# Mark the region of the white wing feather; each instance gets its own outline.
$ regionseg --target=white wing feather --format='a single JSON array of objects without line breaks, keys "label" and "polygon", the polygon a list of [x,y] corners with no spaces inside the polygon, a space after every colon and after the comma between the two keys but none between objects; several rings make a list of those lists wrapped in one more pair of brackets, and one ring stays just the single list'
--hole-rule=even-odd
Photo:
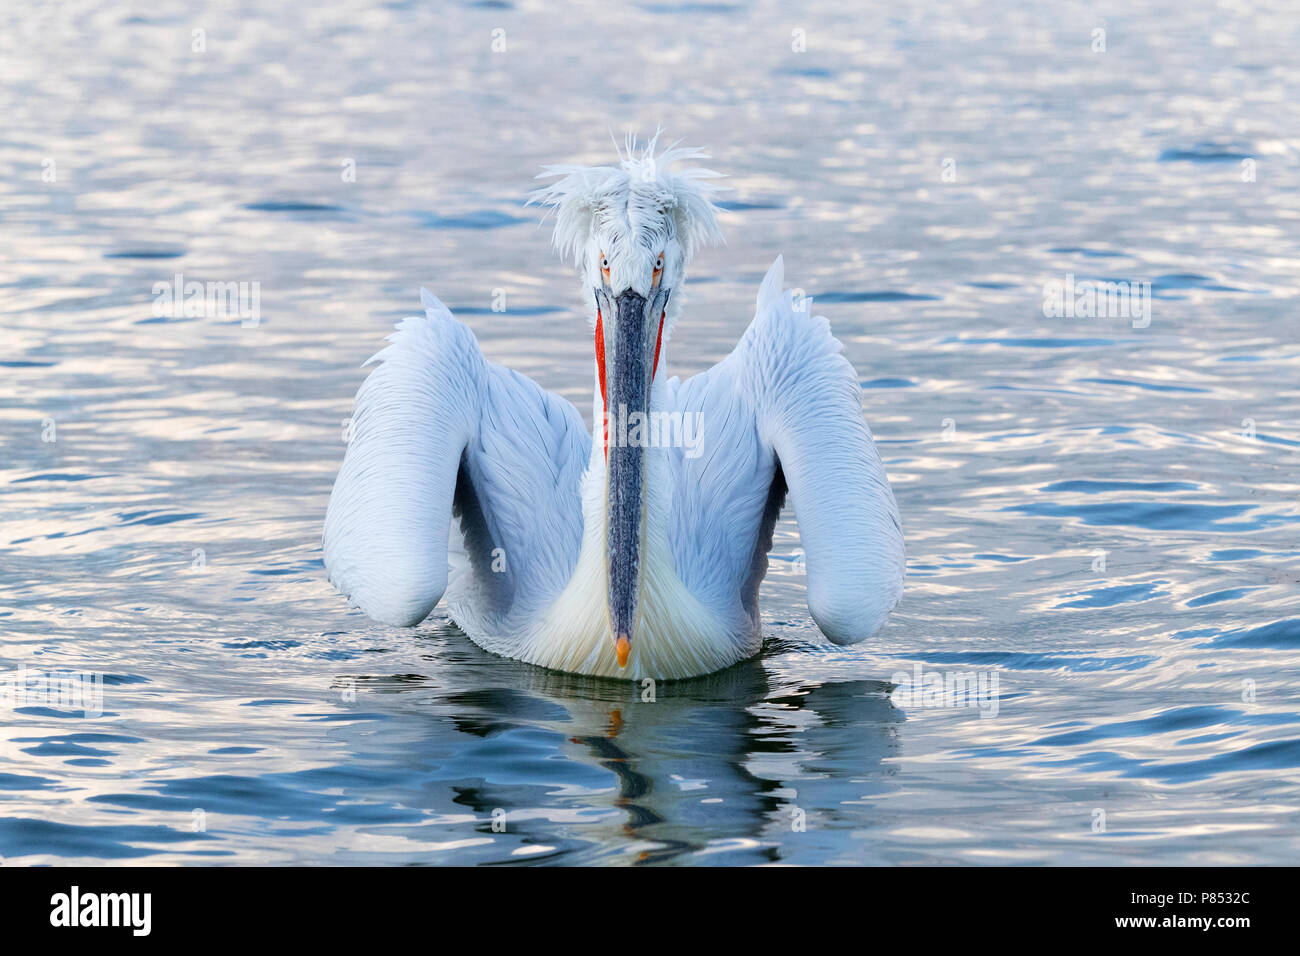
[{"label": "white wing feather", "polygon": [[[457,564],[450,592],[476,639],[527,632],[571,582],[583,547],[583,474],[592,453],[591,440],[575,407],[516,373],[485,361],[471,332],[426,292],[426,316],[402,321],[357,394],[352,438],[330,501],[323,541],[326,565],[333,583],[374,619],[410,627],[424,619],[448,589],[448,544],[453,514],[459,516],[468,560]],[[681,448],[668,449],[667,539],[678,578],[692,596],[717,614],[718,632],[745,643],[759,636],[755,591],[763,573],[782,480],[796,515],[805,555],[808,609],[825,635],[837,644],[861,641],[881,626],[901,595],[905,558],[898,511],[871,433],[862,415],[859,381],[824,319],[782,289],[782,260],[777,258],[759,290],[757,314],[735,350],[719,365],[682,383],[674,378],[656,389],[661,407],[699,415],[698,457]]]},{"label": "white wing feather", "polygon": [[583,526],[578,487],[591,442],[573,404],[545,391],[522,375],[487,362],[472,335],[434,296],[422,290],[426,316],[403,319],[383,350],[370,360],[382,363],[363,382],[355,402],[352,437],[330,499],[323,536],[324,559],[331,581],[372,619],[410,627],[424,620],[448,588],[448,544],[454,507],[466,529],[467,573],[484,582],[483,591],[501,604],[491,610],[505,617],[517,601],[532,606],[561,591],[577,559]]},{"label": "white wing feather", "polygon": [[901,596],[905,559],[898,509],[870,430],[862,415],[860,383],[823,316],[811,316],[811,299],[796,302],[792,291],[783,291],[783,261],[778,256],[760,287],[756,316],[736,348],[723,362],[677,386],[676,407],[701,414],[702,453],[695,461],[684,457],[673,530],[674,555],[685,583],[702,596],[743,578],[755,560],[761,577],[769,541],[755,539],[778,463],[796,516],[805,556],[808,608],[823,633],[836,644],[858,643],[879,628]]}]

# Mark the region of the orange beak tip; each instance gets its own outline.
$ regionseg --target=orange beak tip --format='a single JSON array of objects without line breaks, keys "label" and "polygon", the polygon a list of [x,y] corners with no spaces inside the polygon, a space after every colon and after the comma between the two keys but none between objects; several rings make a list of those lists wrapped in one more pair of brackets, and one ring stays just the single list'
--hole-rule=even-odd
[{"label": "orange beak tip", "polygon": [[621,670],[626,667],[630,651],[631,643],[625,635],[619,635],[615,645],[618,663]]}]

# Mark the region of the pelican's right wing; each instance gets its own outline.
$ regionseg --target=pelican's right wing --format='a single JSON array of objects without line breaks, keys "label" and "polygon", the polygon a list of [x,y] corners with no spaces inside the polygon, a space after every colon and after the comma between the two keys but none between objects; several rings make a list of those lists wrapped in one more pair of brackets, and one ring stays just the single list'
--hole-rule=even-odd
[{"label": "pelican's right wing", "polygon": [[374,620],[404,626],[419,624],[442,598],[448,582],[448,546],[453,512],[461,518],[473,572],[484,579],[483,598],[507,605],[490,609],[504,613],[510,603],[561,590],[577,558],[581,540],[580,478],[590,451],[590,437],[575,406],[519,374],[486,361],[471,331],[430,294],[421,292],[427,315],[404,319],[383,350],[370,360],[382,363],[365,379],[356,396],[350,441],[329,502],[323,537],[324,560],[331,582]]}]

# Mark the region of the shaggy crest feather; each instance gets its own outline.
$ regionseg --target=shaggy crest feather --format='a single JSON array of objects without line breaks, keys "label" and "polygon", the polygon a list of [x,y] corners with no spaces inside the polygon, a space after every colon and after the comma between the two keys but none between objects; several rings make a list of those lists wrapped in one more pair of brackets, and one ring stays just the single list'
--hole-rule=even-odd
[{"label": "shaggy crest feather", "polygon": [[[553,207],[557,211],[552,243],[562,256],[573,256],[576,263],[595,225],[618,216],[630,224],[653,224],[657,218],[672,227],[688,258],[699,247],[724,242],[713,201],[720,189],[709,181],[722,175],[701,167],[677,167],[684,161],[709,158],[701,148],[681,147],[677,141],[657,155],[658,132],[642,147],[633,133],[629,133],[624,148],[615,145],[619,161],[618,166],[589,166],[566,164],[544,166],[537,179],[558,177],[558,181],[530,192],[528,203]],[[646,242],[659,241],[653,229],[648,231]]]}]

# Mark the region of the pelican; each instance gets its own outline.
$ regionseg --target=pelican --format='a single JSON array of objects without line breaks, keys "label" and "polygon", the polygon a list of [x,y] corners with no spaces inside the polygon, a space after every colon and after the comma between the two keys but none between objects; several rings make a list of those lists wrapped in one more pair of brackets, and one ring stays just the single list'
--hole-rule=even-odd
[{"label": "pelican", "polygon": [[423,621],[445,595],[449,616],[476,644],[496,654],[560,671],[616,678],[673,680],[711,673],[758,654],[762,637],[758,597],[776,522],[787,499],[794,509],[804,554],[808,610],[823,634],[837,645],[863,641],[881,626],[901,595],[905,552],[897,506],[863,410],[859,381],[824,317],[811,315],[811,301],[783,287],[783,260],[777,257],[758,290],[756,315],[732,353],[710,369],[682,381],[667,374],[667,350],[682,309],[685,268],[696,248],[721,242],[712,171],[684,164],[706,156],[700,149],[671,147],[656,154],[657,136],[642,146],[631,137],[613,166],[548,165],[538,178],[552,180],[529,198],[555,211],[553,244],[579,271],[592,339],[592,433],[573,404],[483,355],[471,330],[425,289],[424,316],[402,319],[356,395],[350,441],[328,505],[322,545],[330,581],[376,622],[411,627]]}]

